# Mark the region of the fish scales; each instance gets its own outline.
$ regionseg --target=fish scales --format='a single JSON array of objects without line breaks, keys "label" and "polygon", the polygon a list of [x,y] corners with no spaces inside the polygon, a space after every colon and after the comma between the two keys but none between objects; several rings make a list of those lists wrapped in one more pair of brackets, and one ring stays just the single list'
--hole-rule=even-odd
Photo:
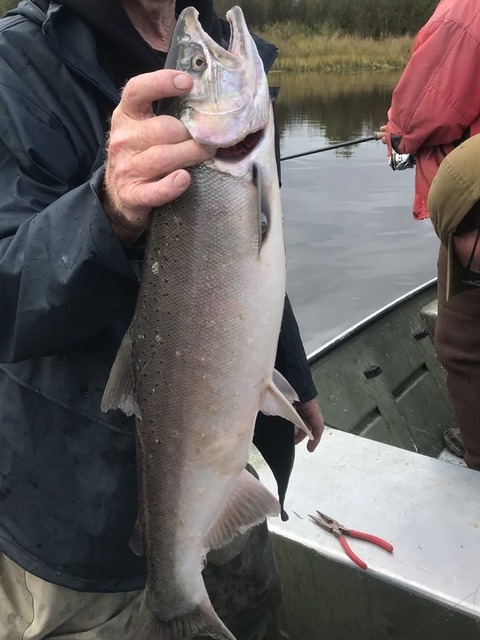
[{"label": "fish scales", "polygon": [[[150,585],[155,592],[160,593],[164,576],[183,569],[166,550],[175,535],[181,539],[182,548],[177,547],[177,553],[185,558],[185,576],[176,580],[183,590],[193,591],[190,566],[198,566],[204,536],[218,515],[219,497],[231,493],[236,477],[244,468],[253,434],[253,427],[265,381],[258,378],[258,367],[267,372],[273,371],[276,336],[270,320],[281,316],[283,299],[275,293],[276,285],[270,278],[258,278],[258,198],[253,184],[201,166],[192,171],[192,184],[188,192],[167,208],[156,213],[152,225],[145,263],[145,273],[131,332],[137,396],[142,408],[142,420],[138,430],[147,459],[141,464],[144,501],[163,492],[172,499],[160,502],[154,514],[145,513],[145,536],[150,538],[158,558],[155,572],[151,572],[149,580],[160,580],[160,584]],[[251,312],[253,287],[265,306],[260,316]],[[236,389],[239,378],[247,382],[242,389]],[[168,599],[178,601],[179,594],[171,592]],[[269,347],[258,352],[258,340]],[[282,279],[280,275],[277,290],[282,291]]]},{"label": "fish scales", "polygon": [[245,469],[258,411],[282,416],[308,431],[291,404],[297,394],[273,367],[285,296],[285,262],[282,218],[274,149],[273,119],[267,83],[260,58],[238,6],[227,13],[234,34],[227,52],[202,31],[195,8],[185,8],[178,20],[166,65],[192,73],[194,84],[190,94],[164,105],[185,124],[194,140],[222,148],[213,160],[191,169],[191,185],[183,196],[154,212],[148,232],[141,284],[134,317],[117,355],[102,401],[102,410],[119,408],[136,418],[139,513],[131,544],[133,550],[146,556],[148,577],[144,596],[131,636],[132,640],[188,640],[200,634],[227,640],[236,640],[216,614],[210,602],[201,574],[207,551],[225,546],[236,536],[279,512],[279,502]]}]

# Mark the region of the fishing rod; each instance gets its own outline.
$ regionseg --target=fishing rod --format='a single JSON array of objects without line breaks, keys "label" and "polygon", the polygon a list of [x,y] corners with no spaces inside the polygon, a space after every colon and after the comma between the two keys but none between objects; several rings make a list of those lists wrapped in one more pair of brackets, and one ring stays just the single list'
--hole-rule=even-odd
[{"label": "fishing rod", "polygon": [[365,142],[375,140],[379,140],[384,136],[383,132],[375,132],[373,135],[349,141],[338,143],[332,145],[309,151],[291,155],[279,158],[282,161],[297,158],[321,152],[349,146],[354,145]]}]

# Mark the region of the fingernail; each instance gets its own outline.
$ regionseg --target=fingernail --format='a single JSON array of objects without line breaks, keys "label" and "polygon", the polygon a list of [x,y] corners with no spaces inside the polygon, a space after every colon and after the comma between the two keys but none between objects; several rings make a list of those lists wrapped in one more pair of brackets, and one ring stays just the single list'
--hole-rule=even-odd
[{"label": "fingernail", "polygon": [[191,83],[189,74],[182,73],[175,76],[174,75],[173,82],[174,86],[178,89],[182,90],[187,89],[189,88]]},{"label": "fingernail", "polygon": [[183,173],[179,173],[174,176],[173,181],[174,186],[178,189],[184,189],[187,185],[187,181],[186,177]]}]

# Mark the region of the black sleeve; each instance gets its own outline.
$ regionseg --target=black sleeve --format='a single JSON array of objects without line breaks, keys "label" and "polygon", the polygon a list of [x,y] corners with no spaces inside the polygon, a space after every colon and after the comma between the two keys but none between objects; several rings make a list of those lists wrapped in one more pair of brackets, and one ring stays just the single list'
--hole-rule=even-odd
[{"label": "black sleeve", "polygon": [[317,393],[312,377],[298,327],[288,296],[286,296],[276,360],[276,368],[281,372],[294,388],[298,395],[301,402],[305,402],[316,397]]}]

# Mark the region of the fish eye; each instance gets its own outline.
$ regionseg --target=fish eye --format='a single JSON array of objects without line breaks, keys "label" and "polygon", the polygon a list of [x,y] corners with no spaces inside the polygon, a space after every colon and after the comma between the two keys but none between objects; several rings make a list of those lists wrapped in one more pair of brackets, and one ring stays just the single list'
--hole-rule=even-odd
[{"label": "fish eye", "polygon": [[202,71],[206,66],[206,60],[204,56],[200,54],[195,54],[191,59],[191,66],[192,70],[197,71]]}]

